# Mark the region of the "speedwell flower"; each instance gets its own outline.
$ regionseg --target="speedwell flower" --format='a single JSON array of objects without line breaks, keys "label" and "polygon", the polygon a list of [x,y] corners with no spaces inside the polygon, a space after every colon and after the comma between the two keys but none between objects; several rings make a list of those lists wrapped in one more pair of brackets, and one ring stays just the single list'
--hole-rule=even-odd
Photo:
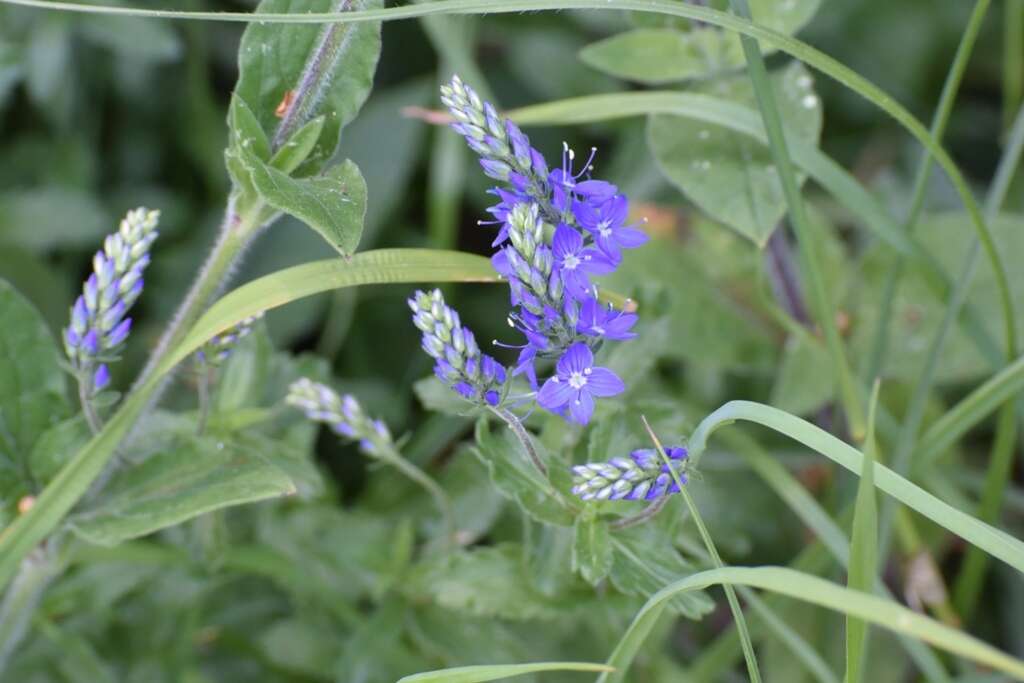
[{"label": "speedwell flower", "polygon": [[572,420],[586,425],[594,410],[594,397],[610,397],[625,391],[625,386],[621,379],[611,370],[601,367],[595,367],[593,354],[585,343],[579,342],[572,345],[557,362],[555,375],[547,380],[539,391],[537,398],[541,406],[553,412],[560,413],[567,410]]},{"label": "speedwell flower", "polygon": [[308,419],[326,424],[338,435],[357,442],[364,453],[375,456],[390,452],[393,442],[391,434],[383,421],[368,417],[356,399],[352,396],[347,394],[340,396],[331,388],[304,377],[290,384],[286,402],[302,410]]},{"label": "speedwell flower", "polygon": [[682,484],[687,482],[686,470],[688,453],[686,447],[668,447],[664,449],[670,463],[666,464],[655,449],[635,449],[628,458],[617,457],[606,463],[589,463],[573,467],[573,493],[585,500],[650,500],[681,491],[672,474],[672,469]]},{"label": "speedwell flower", "polygon": [[100,391],[108,385],[110,380],[109,370],[104,361],[114,358],[131,330],[131,319],[125,315],[138,298],[143,288],[143,273],[150,261],[149,249],[156,237],[159,212],[139,208],[128,212],[120,223],[118,231],[107,236],[102,249],[93,257],[93,272],[85,282],[82,293],[71,308],[70,325],[64,329],[63,338],[66,353],[81,382],[86,382],[91,392]]}]

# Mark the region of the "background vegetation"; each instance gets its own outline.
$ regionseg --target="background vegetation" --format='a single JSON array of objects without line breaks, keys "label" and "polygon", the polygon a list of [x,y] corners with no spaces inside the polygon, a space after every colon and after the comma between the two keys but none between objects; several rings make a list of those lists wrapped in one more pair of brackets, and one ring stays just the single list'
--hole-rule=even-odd
[{"label": "background vegetation", "polygon": [[[61,527],[62,551],[13,654],[2,677],[12,681],[390,681],[418,671],[470,664],[607,659],[646,599],[667,584],[713,565],[681,499],[646,525],[613,534],[601,526],[602,548],[587,547],[590,518],[566,526],[499,464],[515,461],[515,445],[499,425],[476,425],[435,386],[404,302],[413,285],[379,285],[321,293],[273,310],[219,373],[209,435],[194,439],[195,375],[185,370],[125,446],[103,489],[86,498]],[[567,11],[385,21],[372,94],[341,136],[340,156],[357,162],[369,191],[360,249],[426,246],[488,255],[491,234],[475,225],[489,203],[488,184],[461,139],[423,111],[440,108],[436,87],[454,72],[520,119],[535,145],[555,160],[565,139],[576,149],[599,148],[595,171],[627,192],[655,240],[631,255],[607,286],[640,302],[640,337],[608,357],[631,391],[584,431],[537,413],[530,422],[545,447],[568,462],[604,460],[649,443],[638,416],[645,413],[665,442],[682,442],[708,412],[733,399],[759,401],[800,416],[861,448],[862,429],[851,436],[836,373],[793,231],[775,158],[741,129],[759,106],[737,37],[700,22],[620,11]],[[127,391],[212,245],[231,184],[223,159],[243,25],[60,13],[0,5],[0,275],[31,304],[56,340],[99,243],[126,210],[141,204],[162,210],[161,230],[125,358],[114,369],[114,386]],[[949,410],[1001,370],[1004,330],[997,276],[984,258],[965,294],[973,325],[954,325],[934,359],[928,355],[949,307],[949,291],[935,285],[936,264],[955,284],[975,235],[956,188],[942,172],[925,176],[920,207],[914,206],[923,148],[890,117],[849,89],[762,43],[801,182],[812,251],[821,267],[830,315],[849,359],[862,413],[873,377],[881,377],[877,456],[952,506],[975,515],[986,486],[1006,489],[988,521],[1018,537],[1024,524],[1024,481],[1018,442],[1008,427],[1008,468],[986,484],[997,421],[988,415],[1020,387],[1019,370],[988,410],[952,429]],[[733,427],[712,441],[689,488],[726,565],[787,565],[844,585],[858,478],[790,439],[757,427]],[[931,120],[973,9],[970,3],[765,1],[754,3],[754,19],[816,46],[887,92],[923,122]],[[968,544],[924,516],[894,508],[880,495],[879,578],[895,599],[1024,658],[1024,585],[1016,569],[991,561],[973,592],[962,583]],[[941,139],[975,196],[985,197],[1007,149],[1024,82],[1020,0],[1007,0],[984,17]],[[402,436],[404,455],[439,480],[454,502],[461,549],[449,565],[425,549],[442,526],[429,496],[281,404],[289,383],[301,374],[336,383]],[[628,681],[717,681],[746,676],[734,622],[719,588],[678,596],[644,641]],[[845,667],[847,618],[815,605],[742,591],[765,681],[838,680]],[[69,402],[56,401],[35,430],[0,438],[0,528],[18,517],[18,501],[37,492],[86,441]],[[861,681],[999,680],[967,663],[873,628]],[[257,239],[232,278],[233,285],[337,253],[321,236],[287,215]],[[1020,321],[1024,274],[1014,260],[1024,247],[1024,194],[1011,166],[1003,201],[985,206]],[[507,339],[504,287],[464,283],[445,290],[481,340]],[[217,480],[218,467],[253,460],[250,497],[270,500],[193,516],[241,493]],[[31,311],[5,284],[0,292],[1,325],[35,330]],[[648,91],[711,96],[697,116],[636,97]],[[837,196],[819,150],[864,190]],[[254,4],[190,0],[178,9],[250,11]],[[25,411],[23,388],[0,386],[4,409]],[[152,519],[179,503],[193,511],[166,528]],[[583,680],[586,674],[524,674],[524,681]],[[621,92],[614,104],[563,99]]]}]

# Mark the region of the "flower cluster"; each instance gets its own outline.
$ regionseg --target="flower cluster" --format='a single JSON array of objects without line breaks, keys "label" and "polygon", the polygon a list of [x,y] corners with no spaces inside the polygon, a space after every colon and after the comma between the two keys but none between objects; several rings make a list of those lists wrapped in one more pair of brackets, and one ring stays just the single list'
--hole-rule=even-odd
[{"label": "flower cluster", "polygon": [[381,420],[368,417],[354,397],[347,394],[339,396],[333,389],[304,377],[292,383],[286,398],[287,403],[302,410],[308,419],[326,424],[338,435],[358,442],[361,450],[368,455],[379,456],[388,454],[393,448],[393,439],[386,425]]},{"label": "flower cluster", "polygon": [[[624,391],[624,385],[610,370],[593,367],[593,352],[606,340],[624,340],[636,336],[630,331],[638,317],[601,304],[591,276],[610,274],[621,264],[623,250],[640,246],[648,240],[646,233],[626,223],[629,201],[612,183],[590,178],[594,153],[578,172],[574,170],[575,154],[565,145],[561,166],[550,171],[542,154],[531,146],[525,134],[511,121],[503,118],[457,77],[442,88],[442,99],[456,121],[452,124],[479,156],[485,174],[505,184],[490,191],[501,201],[489,209],[499,230],[493,244],[499,249],[492,260],[496,270],[510,282],[512,310],[509,322],[526,337],[513,373],[524,374],[537,394],[538,403],[546,409],[585,425],[594,411],[593,397],[611,396]],[[536,359],[557,360],[557,373],[541,384],[536,377]]]},{"label": "flower cluster", "polygon": [[617,457],[606,463],[590,463],[572,467],[574,483],[572,492],[584,500],[653,500],[680,491],[679,487],[671,473],[673,469],[681,482],[686,484],[687,452],[686,447],[666,447],[665,451],[671,465],[665,463],[656,449],[640,449],[632,451],[629,457]]},{"label": "flower cluster", "polygon": [[63,333],[65,351],[80,381],[88,383],[92,393],[104,389],[110,382],[109,370],[105,362],[114,358],[131,330],[131,319],[125,315],[138,298],[143,288],[143,273],[150,261],[149,249],[158,234],[156,230],[160,212],[139,208],[128,212],[120,223],[118,231],[107,236],[102,249],[95,254],[93,261],[93,272],[85,282],[82,293],[71,308],[70,323]]},{"label": "flower cluster", "polygon": [[422,346],[426,353],[436,360],[434,370],[439,379],[463,397],[480,405],[498,406],[502,401],[507,374],[506,369],[491,356],[481,353],[472,331],[462,326],[458,313],[447,305],[440,290],[436,289],[429,293],[418,291],[408,300],[415,326],[423,333]]},{"label": "flower cluster", "polygon": [[211,338],[196,354],[200,361],[215,366],[224,362],[231,354],[236,344],[251,333],[256,323],[264,317],[265,313],[261,312],[246,318],[233,327]]}]

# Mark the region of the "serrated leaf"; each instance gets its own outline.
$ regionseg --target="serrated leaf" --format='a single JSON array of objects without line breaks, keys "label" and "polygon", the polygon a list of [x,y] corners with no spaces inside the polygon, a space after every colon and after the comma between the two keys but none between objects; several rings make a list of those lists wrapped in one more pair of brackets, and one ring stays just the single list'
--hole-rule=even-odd
[{"label": "serrated leaf", "polygon": [[575,525],[575,536],[572,559],[574,568],[589,583],[596,585],[606,578],[611,569],[613,557],[611,537],[607,522],[597,517],[584,515],[577,518]]},{"label": "serrated leaf", "polygon": [[[671,583],[695,573],[693,568],[670,543],[668,538],[645,525],[642,525],[617,532],[612,538],[613,558],[609,574],[610,581],[621,593],[649,597]],[[682,593],[671,601],[671,608],[679,614],[692,619],[699,618],[712,610],[715,605],[704,592]]]},{"label": "serrated leaf", "polygon": [[[671,115],[656,115],[649,118],[648,127],[649,145],[663,174],[707,215],[731,227],[762,247],[787,210],[780,179],[767,146],[722,127]],[[820,101],[812,89],[813,81],[805,67],[794,62],[770,75],[776,101],[788,135],[816,144],[822,125]],[[700,92],[748,105],[755,101],[749,79],[742,75],[699,87]],[[797,180],[802,183],[805,177],[801,174]]]},{"label": "serrated leaf", "polygon": [[256,192],[271,206],[297,218],[323,236],[326,241],[344,256],[351,256],[358,245],[361,236],[366,209],[366,186],[357,166],[352,162],[347,160],[333,167],[322,176],[311,178],[293,178],[278,170],[250,157],[249,175]]},{"label": "serrated leaf", "polygon": [[[299,126],[320,115],[325,116],[324,130],[298,174],[309,175],[320,170],[332,157],[338,145],[341,129],[354,118],[370,91],[381,45],[379,22],[318,24],[263,24],[255,20],[247,26],[239,50],[239,80],[235,91],[252,109],[263,130],[271,140],[282,119],[278,111],[287,94],[298,89],[309,57],[326,37],[328,48],[321,53],[321,66],[326,77],[313,87],[315,94],[291,106],[305,107],[297,116]],[[297,14],[335,11],[339,4],[334,0],[262,0],[256,12]],[[366,9],[382,6],[381,0],[362,0],[344,5]]]},{"label": "serrated leaf", "polygon": [[[507,428],[493,434],[485,418],[481,418],[477,423],[476,434],[476,447],[473,451],[490,472],[493,484],[502,495],[518,503],[527,513],[538,521],[563,526],[570,526],[573,522],[573,516],[552,493],[552,486],[540,474],[522,451],[522,447]],[[535,445],[540,448],[539,444],[534,440]]]},{"label": "serrated leaf", "polygon": [[293,493],[295,488],[290,478],[279,468],[256,456],[247,448],[205,437],[155,455],[138,465],[124,471],[106,488],[104,497],[98,505],[70,518],[69,523],[74,532],[91,543],[110,546],[175,525],[209,511]]},{"label": "serrated leaf", "polygon": [[547,597],[534,590],[525,574],[520,545],[503,544],[492,547],[481,547],[452,554],[450,557],[438,557],[420,565],[415,574],[408,579],[408,588],[416,594],[429,598],[442,607],[479,616],[487,616],[518,620],[555,619],[571,607],[573,596],[565,594],[555,597]]},{"label": "serrated leaf", "polygon": [[21,477],[29,466],[26,461],[34,444],[44,431],[69,413],[66,396],[65,376],[59,364],[60,356],[56,343],[37,311],[6,281],[0,280],[0,470],[10,470],[13,476]]}]

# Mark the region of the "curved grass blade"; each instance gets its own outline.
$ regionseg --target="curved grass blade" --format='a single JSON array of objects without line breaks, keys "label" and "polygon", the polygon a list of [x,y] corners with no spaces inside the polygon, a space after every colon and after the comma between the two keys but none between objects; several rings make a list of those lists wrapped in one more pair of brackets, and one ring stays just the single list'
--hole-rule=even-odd
[{"label": "curved grass blade", "polygon": [[568,662],[543,663],[508,665],[484,665],[460,667],[421,673],[403,677],[397,683],[483,683],[531,673],[557,671],[600,672],[611,671],[611,667],[599,664]]},{"label": "curved grass blade", "polygon": [[[716,585],[750,586],[787,596],[859,618],[897,633],[907,635],[1010,675],[1024,681],[1024,663],[971,636],[912,611],[894,602],[863,592],[849,589],[812,575],[782,567],[728,567],[700,572],[669,585],[651,597],[634,619],[607,662],[623,675],[627,671],[641,645],[663,612],[668,601],[677,594]],[[607,683],[607,674],[599,678],[599,683]]]},{"label": "curved grass blade", "polygon": [[[702,421],[692,435],[689,445],[693,466],[697,466],[710,436],[719,427],[741,420],[757,423],[783,434],[822,454],[858,476],[863,468],[863,457],[859,451],[825,431],[793,415],[769,406],[749,401],[732,401],[722,406]],[[1008,564],[1018,571],[1024,573],[1024,542],[953,507],[882,465],[876,463],[874,470],[876,487],[946,529]]]}]

